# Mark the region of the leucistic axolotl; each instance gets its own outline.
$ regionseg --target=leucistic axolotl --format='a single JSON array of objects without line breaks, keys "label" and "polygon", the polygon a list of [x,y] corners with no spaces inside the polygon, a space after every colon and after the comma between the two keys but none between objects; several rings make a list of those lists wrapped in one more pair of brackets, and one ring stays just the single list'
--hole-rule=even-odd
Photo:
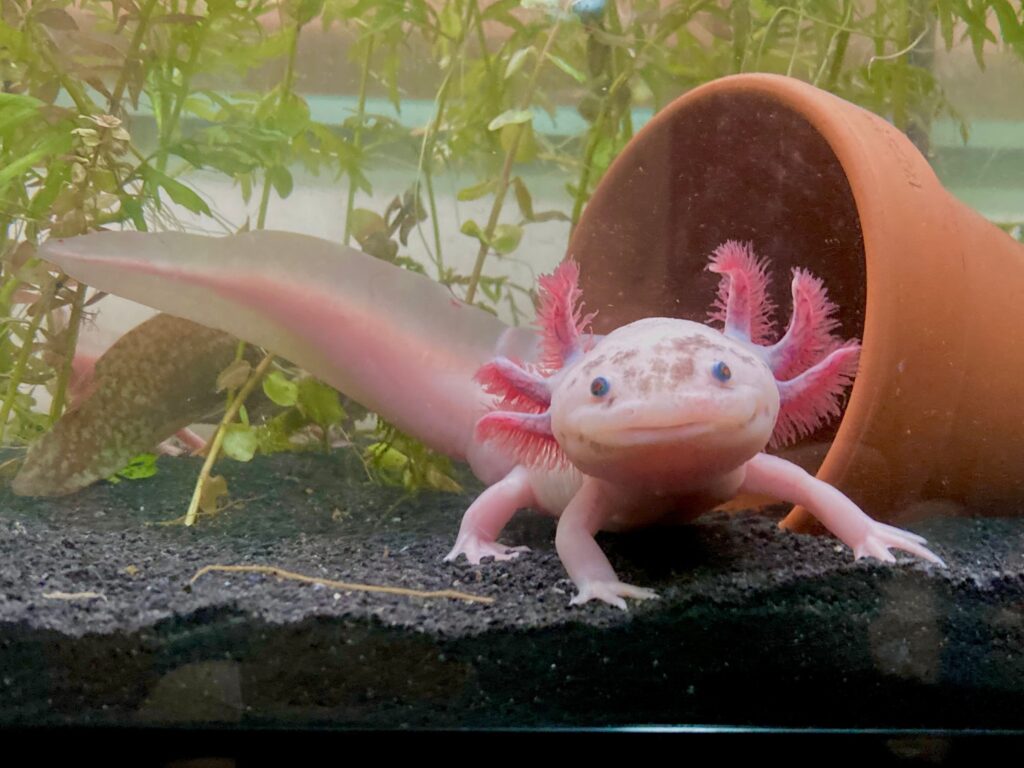
[{"label": "leucistic axolotl", "polygon": [[763,494],[804,506],[859,557],[870,556],[893,562],[892,547],[941,564],[920,536],[874,521],[842,493],[789,462],[763,452],[770,443],[782,444],[810,431],[839,411],[839,399],[855,373],[860,345],[835,338],[834,308],[818,279],[798,269],[792,279],[793,314],[786,333],[775,344],[766,344],[773,308],[766,297],[767,273],[748,245],[729,241],[714,252],[709,269],[723,275],[713,317],[724,324],[723,332],[692,321],[650,317],[619,328],[598,339],[587,334],[579,300],[577,265],[568,260],[541,282],[540,321],[545,351],[540,365],[524,365],[500,357],[481,369],[477,379],[500,400],[495,410],[481,418],[476,429],[482,438],[500,441],[519,461],[511,474],[489,488],[468,508],[449,561],[463,554],[473,563],[487,556],[506,560],[523,550],[498,544],[495,538],[519,507],[535,507],[558,516],[556,549],[578,591],[572,604],[597,599],[625,608],[624,598],[652,598],[653,591],[621,582],[593,537],[596,532],[684,522],[741,493]]},{"label": "leucistic axolotl", "polygon": [[440,452],[465,461],[488,488],[467,511],[451,556],[511,558],[517,551],[495,540],[517,508],[533,506],[560,517],[555,546],[579,590],[575,603],[597,598],[624,608],[624,596],[649,597],[651,592],[620,583],[593,538],[594,532],[689,519],[741,491],[757,492],[805,505],[858,555],[892,560],[891,546],[940,563],[915,535],[873,521],[841,493],[786,462],[761,452],[769,441],[787,442],[838,411],[840,395],[855,371],[857,347],[833,338],[836,322],[820,281],[800,271],[793,278],[794,314],[780,341],[766,345],[771,328],[764,270],[745,245],[725,244],[710,265],[723,276],[714,319],[725,324],[723,334],[700,323],[655,318],[628,325],[600,339],[585,333],[572,261],[541,282],[540,336],[527,328],[512,328],[425,277],[329,241],[282,232],[260,231],[218,238],[178,233],[105,232],[45,242],[39,254],[86,284],[229,333],[283,355]]}]

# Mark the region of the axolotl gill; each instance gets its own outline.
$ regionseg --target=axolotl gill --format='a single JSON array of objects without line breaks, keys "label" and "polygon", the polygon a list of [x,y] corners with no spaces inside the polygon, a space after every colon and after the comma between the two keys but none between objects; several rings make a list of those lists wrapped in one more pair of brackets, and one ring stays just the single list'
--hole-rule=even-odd
[{"label": "axolotl gill", "polygon": [[598,532],[684,522],[741,493],[761,494],[804,506],[859,557],[893,561],[892,548],[941,564],[920,536],[873,520],[838,490],[764,449],[791,442],[839,413],[842,395],[855,375],[859,345],[836,337],[835,310],[820,280],[798,269],[792,279],[793,312],[785,333],[773,343],[767,269],[747,244],[727,242],[712,255],[709,268],[721,276],[711,318],[723,330],[681,319],[647,317],[599,337],[587,332],[590,316],[583,316],[576,263],[568,260],[539,282],[538,331],[508,327],[486,312],[457,300],[441,285],[348,248],[305,236],[263,231],[219,238],[173,233],[101,233],[45,243],[41,255],[89,285],[228,332],[282,354],[435,449],[466,462],[488,487],[467,509],[448,560],[513,559],[526,549],[497,542],[503,527],[519,509],[529,506],[558,517],[555,548],[577,590],[573,605],[597,599],[625,609],[625,598],[655,598],[651,590],[621,582],[593,536]]}]

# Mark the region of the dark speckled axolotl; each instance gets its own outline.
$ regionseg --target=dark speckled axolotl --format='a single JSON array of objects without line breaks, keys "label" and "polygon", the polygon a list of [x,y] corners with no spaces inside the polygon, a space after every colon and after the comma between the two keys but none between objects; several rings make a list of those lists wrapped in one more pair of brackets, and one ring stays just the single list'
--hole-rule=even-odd
[{"label": "dark speckled axolotl", "polygon": [[747,246],[728,242],[715,253],[710,268],[723,277],[713,318],[725,324],[723,331],[685,320],[648,317],[598,338],[585,333],[574,263],[567,261],[541,283],[540,333],[507,327],[488,313],[458,301],[442,286],[347,248],[309,237],[257,231],[220,239],[181,234],[103,233],[46,244],[41,254],[84,283],[229,332],[282,354],[441,452],[466,461],[488,488],[467,510],[449,559],[511,558],[523,550],[498,544],[497,535],[519,507],[534,507],[559,517],[555,548],[579,591],[572,603],[598,599],[625,609],[625,597],[652,598],[652,591],[620,582],[594,538],[595,532],[686,521],[741,492],[758,493],[803,505],[858,556],[892,561],[891,547],[942,564],[917,535],[874,521],[840,492],[788,462],[763,452],[769,442],[785,443],[838,413],[840,396],[854,374],[859,346],[835,339],[833,309],[819,280],[798,270],[792,279],[794,312],[787,331],[776,344],[765,344],[770,328],[765,271]]}]

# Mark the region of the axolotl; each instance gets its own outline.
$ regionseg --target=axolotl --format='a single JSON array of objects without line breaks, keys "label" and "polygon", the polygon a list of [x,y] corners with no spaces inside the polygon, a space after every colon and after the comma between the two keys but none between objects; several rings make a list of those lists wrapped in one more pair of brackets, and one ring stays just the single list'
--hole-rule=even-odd
[{"label": "axolotl", "polygon": [[539,333],[508,327],[489,314],[457,300],[441,285],[348,248],[310,237],[274,232],[252,232],[220,239],[174,233],[102,233],[46,243],[40,254],[87,284],[226,331],[284,355],[437,450],[466,461],[488,488],[469,506],[448,559],[513,558],[524,550],[496,541],[503,527],[520,507],[533,507],[558,517],[555,547],[577,590],[573,605],[597,599],[625,609],[625,598],[651,599],[653,591],[621,582],[593,537],[598,531],[686,521],[740,493],[764,494],[804,506],[859,557],[893,561],[892,547],[942,565],[920,536],[873,520],[842,493],[789,462],[765,452],[767,445],[787,443],[838,413],[840,397],[855,373],[859,345],[835,338],[834,309],[820,280],[798,269],[791,280],[794,310],[787,330],[775,344],[766,343],[771,329],[766,269],[746,244],[728,242],[713,254],[709,268],[723,276],[712,319],[724,325],[721,331],[695,321],[647,317],[600,337],[587,333],[574,261],[566,261],[540,284]]}]

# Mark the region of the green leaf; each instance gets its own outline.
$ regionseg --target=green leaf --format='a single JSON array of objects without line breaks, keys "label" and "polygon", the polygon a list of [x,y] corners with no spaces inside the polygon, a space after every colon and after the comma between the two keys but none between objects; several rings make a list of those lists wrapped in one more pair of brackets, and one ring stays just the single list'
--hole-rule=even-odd
[{"label": "green leaf", "polygon": [[[45,184],[33,197],[28,210],[29,218],[41,218],[50,208],[70,177],[70,164],[55,159],[48,165]],[[122,209],[125,209],[124,198],[122,198]]]},{"label": "green leaf", "polygon": [[525,63],[529,55],[537,53],[533,45],[516,50],[509,59],[504,75],[505,80],[509,78],[519,71]]},{"label": "green leaf", "polygon": [[6,109],[12,106],[17,105],[28,106],[36,108],[43,106],[43,102],[29,95],[0,92],[0,109]]},{"label": "green leaf", "polygon": [[211,211],[205,201],[192,189],[151,166],[147,165],[142,168],[142,174],[145,180],[164,189],[174,202],[195,213],[201,213],[211,217]]},{"label": "green leaf", "polygon": [[394,447],[385,442],[376,442],[367,447],[364,455],[381,474],[384,481],[394,484],[403,484],[404,471],[409,463],[409,457]]},{"label": "green leaf", "polygon": [[1024,39],[1024,24],[1017,19],[1017,13],[1007,0],[990,0],[991,4],[999,23],[1002,36],[1004,41],[1012,45],[1017,43]]},{"label": "green leaf", "polygon": [[279,406],[288,407],[295,405],[298,401],[299,391],[297,384],[288,378],[280,371],[275,371],[264,377],[262,383],[263,391],[269,399]]},{"label": "green leaf", "polygon": [[4,189],[10,182],[37,164],[54,155],[65,152],[70,149],[72,141],[70,135],[63,133],[56,135],[48,135],[36,149],[12,161],[0,169],[0,190]]},{"label": "green leaf", "polygon": [[43,103],[32,97],[9,94],[0,94],[5,98],[0,98],[0,135],[6,134],[13,129],[27,121],[37,117],[39,110]]},{"label": "green leaf", "polygon": [[553,54],[549,53],[545,57],[561,70],[575,80],[580,84],[584,84],[587,79],[586,75],[563,59]]},{"label": "green leaf", "polygon": [[488,131],[494,131],[499,130],[508,125],[517,125],[531,122],[533,118],[533,112],[530,110],[509,109],[492,119],[488,125]]},{"label": "green leaf", "polygon": [[439,30],[449,41],[455,41],[460,38],[462,31],[462,20],[456,3],[448,2],[443,4],[442,10],[439,15]]},{"label": "green leaf", "polygon": [[78,26],[73,17],[65,10],[58,8],[47,8],[33,14],[32,19],[35,22],[52,29],[68,31],[74,31],[78,30]]},{"label": "green leaf", "polygon": [[534,218],[534,213],[531,193],[521,178],[517,176],[512,179],[512,183],[517,203],[521,213],[524,219],[532,221]]},{"label": "green leaf", "polygon": [[157,456],[153,453],[142,453],[132,458],[127,465],[116,473],[115,477],[122,478],[128,480],[135,480],[147,478],[153,476],[157,473]]},{"label": "green leaf", "polygon": [[514,161],[519,164],[528,163],[534,160],[539,152],[532,124],[522,125],[508,125],[501,129],[499,136],[499,142],[503,150],[509,152],[514,141],[518,141]]},{"label": "green leaf", "polygon": [[464,222],[460,228],[461,233],[484,242],[484,234],[477,223],[473,219],[469,219]]},{"label": "green leaf", "polygon": [[144,209],[140,199],[133,196],[121,196],[121,209],[132,223],[138,231],[147,231],[147,225],[144,214]]},{"label": "green leaf", "polygon": [[498,185],[498,179],[490,179],[462,189],[457,192],[457,199],[464,202],[478,199],[495,190]]},{"label": "green leaf", "polygon": [[325,428],[343,421],[346,416],[345,411],[341,404],[338,391],[314,378],[304,378],[298,384],[298,407],[309,420]]},{"label": "green leaf", "polygon": [[220,392],[227,390],[232,390],[241,388],[249,378],[252,370],[251,364],[246,359],[239,359],[234,361],[230,364],[218,374],[216,381],[215,391]]},{"label": "green leaf", "polygon": [[510,224],[499,224],[495,229],[491,244],[495,251],[503,255],[514,251],[519,244],[523,234],[523,230],[521,226]]},{"label": "green leaf", "polygon": [[321,14],[324,4],[324,0],[300,0],[296,12],[296,21],[301,26],[305,25]]},{"label": "green leaf", "polygon": [[308,104],[302,97],[293,93],[288,95],[279,108],[273,122],[273,127],[288,137],[293,137],[308,126],[310,122],[310,112]]},{"label": "green leaf", "polygon": [[367,209],[357,208],[352,211],[350,222],[350,230],[353,236],[361,243],[372,235],[378,233],[382,233],[386,235],[388,228],[384,219],[380,214]]},{"label": "green leaf", "polygon": [[204,513],[213,514],[217,512],[220,506],[220,500],[228,495],[228,487],[227,480],[221,475],[211,475],[203,485],[200,494],[200,508]]},{"label": "green leaf", "polygon": [[251,427],[241,424],[229,424],[225,430],[225,435],[222,445],[222,449],[225,455],[237,461],[248,462],[253,458],[258,447],[258,438],[255,430]]},{"label": "green leaf", "polygon": [[281,199],[285,199],[292,193],[294,184],[292,175],[286,167],[279,165],[270,168],[267,173],[268,179]]},{"label": "green leaf", "polygon": [[952,48],[954,41],[954,30],[955,18],[952,6],[952,0],[937,0],[937,11],[942,37],[947,51]]},{"label": "green leaf", "polygon": [[540,223],[552,221],[563,221],[567,222],[571,221],[571,217],[565,214],[564,212],[556,210],[537,212],[534,217],[531,219],[533,222]]}]

